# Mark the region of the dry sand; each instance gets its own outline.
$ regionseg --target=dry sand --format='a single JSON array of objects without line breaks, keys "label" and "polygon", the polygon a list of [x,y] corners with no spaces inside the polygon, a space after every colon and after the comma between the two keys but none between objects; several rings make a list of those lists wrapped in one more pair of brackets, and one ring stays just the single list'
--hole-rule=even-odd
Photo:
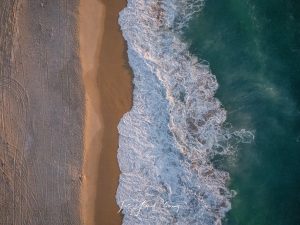
[{"label": "dry sand", "polygon": [[79,1],[75,0],[42,0],[38,1],[26,0],[0,0],[0,225],[81,225],[80,210],[80,197],[82,158],[83,145],[84,99],[78,52],[76,14]]},{"label": "dry sand", "polygon": [[85,139],[85,150],[83,174],[84,174],[82,193],[82,214],[85,225],[116,225],[121,224],[121,216],[118,212],[118,207],[116,203],[115,196],[120,172],[117,161],[118,135],[117,126],[122,115],[131,109],[131,74],[128,66],[124,43],[117,20],[119,11],[125,7],[125,0],[120,1],[114,0],[85,0],[80,3],[79,15],[80,31],[80,54],[83,72],[86,100]]}]

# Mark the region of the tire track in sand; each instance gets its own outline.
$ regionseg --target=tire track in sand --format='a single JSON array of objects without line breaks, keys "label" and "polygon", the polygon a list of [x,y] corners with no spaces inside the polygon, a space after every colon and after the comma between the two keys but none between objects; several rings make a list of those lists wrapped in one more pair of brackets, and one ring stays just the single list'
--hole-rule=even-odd
[{"label": "tire track in sand", "polygon": [[28,168],[27,167],[24,153],[25,145],[29,122],[27,113],[28,111],[28,97],[26,92],[22,85],[15,80],[9,77],[0,77],[0,116],[1,120],[0,129],[0,184],[1,188],[0,195],[0,206],[1,210],[0,212],[1,224],[26,224],[30,221],[29,210],[35,202],[35,197],[28,186],[27,177]]}]

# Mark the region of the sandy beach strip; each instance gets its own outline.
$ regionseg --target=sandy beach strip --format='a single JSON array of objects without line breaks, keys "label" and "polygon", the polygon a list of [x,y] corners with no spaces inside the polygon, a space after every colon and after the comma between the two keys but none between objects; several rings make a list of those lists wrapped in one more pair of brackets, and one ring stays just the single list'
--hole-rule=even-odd
[{"label": "sandy beach strip", "polygon": [[118,14],[121,9],[125,7],[126,1],[96,0],[84,0],[80,1],[79,16],[80,55],[85,89],[86,106],[85,111],[85,141],[83,175],[83,182],[81,198],[82,200],[82,215],[85,225],[114,225],[121,224],[121,215],[117,213],[119,209],[116,203],[115,196],[120,172],[117,160],[118,136],[117,126],[122,115],[126,112],[130,110],[132,98],[131,74],[128,63],[124,40],[122,36],[118,22]]}]

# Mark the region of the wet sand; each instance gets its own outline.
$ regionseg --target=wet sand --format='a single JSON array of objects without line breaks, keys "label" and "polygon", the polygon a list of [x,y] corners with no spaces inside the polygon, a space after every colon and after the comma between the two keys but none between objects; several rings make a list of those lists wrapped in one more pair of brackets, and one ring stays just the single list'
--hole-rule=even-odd
[{"label": "wet sand", "polygon": [[119,209],[116,203],[115,196],[120,172],[117,161],[118,135],[117,126],[122,115],[131,109],[131,75],[127,60],[125,49],[125,44],[117,21],[119,11],[125,7],[125,1],[97,0],[86,0],[81,2],[79,10],[80,40],[80,55],[82,67],[85,90],[86,107],[85,118],[85,136],[84,140],[85,144],[84,157],[82,197],[82,215],[85,225],[116,225],[121,224],[121,216],[118,212]]}]

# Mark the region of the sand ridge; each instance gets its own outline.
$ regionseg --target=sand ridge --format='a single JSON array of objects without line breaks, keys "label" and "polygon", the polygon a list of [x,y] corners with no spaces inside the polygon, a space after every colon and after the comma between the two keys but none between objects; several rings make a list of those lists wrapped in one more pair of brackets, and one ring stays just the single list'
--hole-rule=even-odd
[{"label": "sand ridge", "polygon": [[82,196],[82,215],[84,224],[89,225],[95,224],[94,221],[95,207],[95,202],[97,191],[97,173],[101,147],[101,138],[103,134],[103,119],[100,106],[101,101],[97,83],[97,58],[98,54],[97,49],[98,44],[102,42],[105,11],[104,5],[96,0],[88,0],[84,1],[80,1],[79,20],[79,30],[80,52],[83,80],[84,78],[85,94],[85,119],[84,142],[85,147],[84,152],[83,177]]}]

